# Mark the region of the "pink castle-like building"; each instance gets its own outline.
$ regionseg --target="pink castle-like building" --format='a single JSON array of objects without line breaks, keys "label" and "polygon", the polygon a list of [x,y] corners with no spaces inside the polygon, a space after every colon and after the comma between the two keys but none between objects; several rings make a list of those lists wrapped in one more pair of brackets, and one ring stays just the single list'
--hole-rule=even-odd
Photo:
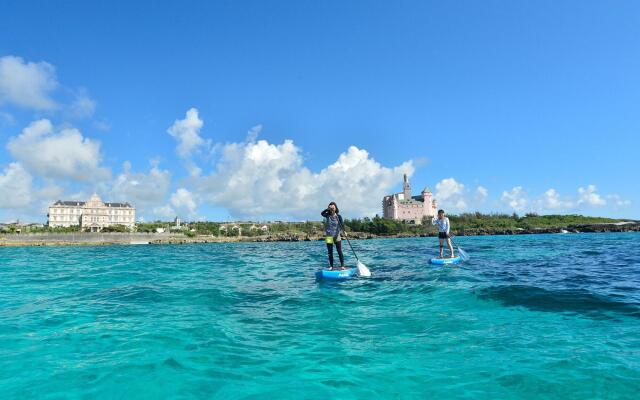
[{"label": "pink castle-like building", "polygon": [[416,196],[411,196],[411,186],[405,173],[404,177],[403,192],[385,196],[383,200],[383,217],[398,220],[404,220],[412,223],[421,224],[422,220],[425,216],[430,218],[437,214],[437,204],[430,189],[426,186],[420,195]]}]

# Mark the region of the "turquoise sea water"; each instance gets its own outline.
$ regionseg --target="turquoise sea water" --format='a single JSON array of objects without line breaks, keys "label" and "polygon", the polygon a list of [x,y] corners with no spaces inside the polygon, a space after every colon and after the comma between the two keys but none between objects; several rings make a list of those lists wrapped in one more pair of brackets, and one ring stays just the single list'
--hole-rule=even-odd
[{"label": "turquoise sea water", "polygon": [[589,398],[632,399],[640,393],[640,233],[610,234],[542,235],[458,238],[459,243],[474,258],[460,267],[434,267],[427,262],[437,249],[436,238],[422,238],[358,241],[353,244],[371,269],[374,277],[337,283],[315,281],[314,272],[326,263],[324,243],[253,243],[196,245],[32,248],[0,248],[0,398],[100,399],[179,398],[263,399],[268,398],[545,398],[580,399]]}]

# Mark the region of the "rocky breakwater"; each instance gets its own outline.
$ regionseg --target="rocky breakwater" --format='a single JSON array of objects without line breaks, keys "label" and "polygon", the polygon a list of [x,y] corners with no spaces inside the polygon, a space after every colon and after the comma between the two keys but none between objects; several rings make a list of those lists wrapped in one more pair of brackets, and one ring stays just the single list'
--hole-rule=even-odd
[{"label": "rocky breakwater", "polygon": [[[310,234],[298,232],[284,232],[258,236],[251,236],[229,237],[223,236],[201,235],[192,237],[184,236],[177,236],[162,238],[150,241],[149,244],[181,244],[204,243],[223,243],[246,242],[289,242],[312,241],[319,241],[324,240],[325,236],[320,234]],[[379,236],[370,233],[354,232],[349,232],[349,238],[355,240],[379,238]],[[397,235],[393,237],[410,237],[414,235]]]},{"label": "rocky breakwater", "polygon": [[640,222],[636,221],[628,222],[609,223],[599,224],[593,224],[573,225],[566,228],[569,232],[603,233],[606,232],[640,232]]},{"label": "rocky breakwater", "polygon": [[[319,234],[293,233],[280,233],[278,234],[273,234],[265,236],[256,237],[250,241],[265,242],[286,242],[309,241],[315,241],[324,240],[326,236]],[[349,239],[372,239],[378,237],[372,234],[359,232],[352,232],[348,234]]]},{"label": "rocky breakwater", "polygon": [[633,221],[627,222],[590,224],[579,224],[562,226],[550,227],[504,228],[494,227],[487,228],[453,229],[454,235],[465,236],[498,235],[538,234],[571,233],[596,233],[619,232],[640,232],[640,222]]}]

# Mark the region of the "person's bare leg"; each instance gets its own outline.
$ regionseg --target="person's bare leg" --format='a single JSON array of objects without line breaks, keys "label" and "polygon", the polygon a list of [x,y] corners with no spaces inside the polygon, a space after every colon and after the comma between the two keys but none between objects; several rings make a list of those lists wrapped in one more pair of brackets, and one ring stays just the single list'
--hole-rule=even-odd
[{"label": "person's bare leg", "polygon": [[451,256],[449,257],[454,258],[455,256],[454,251],[451,240],[449,237],[447,240],[448,247],[450,251]]},{"label": "person's bare leg", "polygon": [[443,239],[439,239],[439,258],[443,258],[443,250],[444,248],[443,243],[444,245],[444,241]]}]

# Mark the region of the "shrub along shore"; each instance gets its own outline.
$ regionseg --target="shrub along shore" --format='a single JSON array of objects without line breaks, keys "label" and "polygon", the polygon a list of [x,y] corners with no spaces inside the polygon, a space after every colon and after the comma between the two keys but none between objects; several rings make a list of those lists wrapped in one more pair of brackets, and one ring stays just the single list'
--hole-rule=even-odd
[{"label": "shrub along shore", "polygon": [[[251,222],[221,223],[217,222],[194,222],[183,224],[179,229],[166,222],[157,221],[150,223],[138,223],[136,233],[126,231],[118,226],[107,229],[101,233],[81,233],[78,227],[62,228],[38,228],[19,233],[6,232],[0,235],[0,246],[94,245],[115,244],[169,244],[192,243],[231,242],[313,241],[323,239],[323,223],[318,221],[261,223]],[[529,214],[521,215],[468,213],[457,215],[449,215],[452,227],[452,233],[457,236],[533,234],[546,233],[623,232],[640,231],[640,221],[626,220],[575,215],[545,215]],[[428,237],[437,235],[437,231],[429,219],[425,219],[422,224],[415,224],[383,218],[377,216],[373,218],[355,219],[345,219],[345,226],[348,234],[355,239],[396,238],[407,237]]]}]

